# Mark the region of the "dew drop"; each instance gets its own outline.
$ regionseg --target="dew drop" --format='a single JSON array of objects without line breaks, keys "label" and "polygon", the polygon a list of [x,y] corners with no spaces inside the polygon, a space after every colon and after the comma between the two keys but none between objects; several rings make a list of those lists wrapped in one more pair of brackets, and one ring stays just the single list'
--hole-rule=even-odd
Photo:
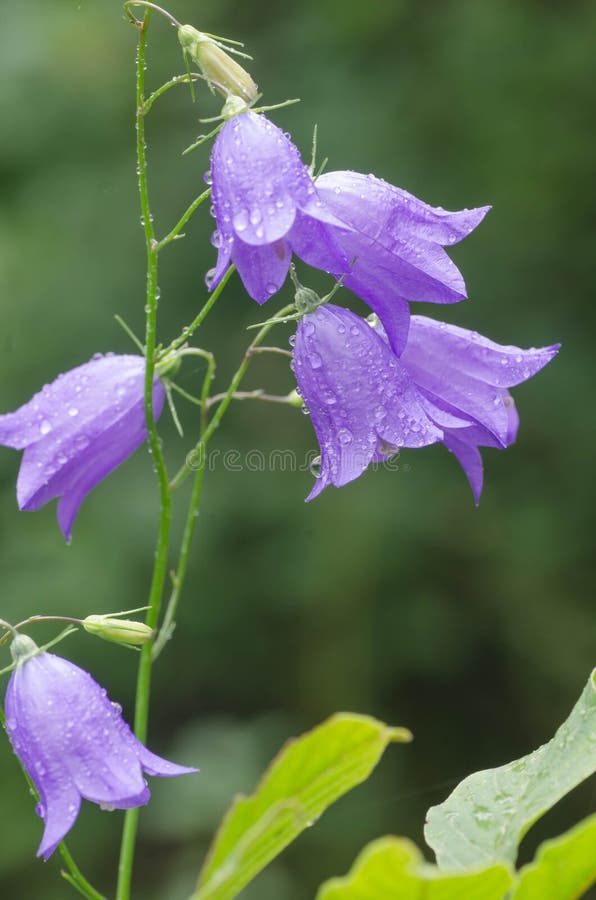
[{"label": "dew drop", "polygon": [[44,419],[40,424],[39,429],[42,435],[48,435],[52,430],[52,426],[48,419]]},{"label": "dew drop", "polygon": [[345,446],[353,442],[353,435],[347,428],[343,428],[338,431],[338,439],[340,443]]},{"label": "dew drop", "polygon": [[310,364],[313,369],[318,369],[322,367],[323,361],[320,355],[315,352],[313,352],[308,355],[308,360]]},{"label": "dew drop", "polygon": [[72,406],[68,408],[68,416],[73,418],[79,415],[79,409],[76,407]]},{"label": "dew drop", "polygon": [[309,466],[310,471],[312,475],[316,478],[320,477],[321,471],[321,456],[316,456],[311,462]]},{"label": "dew drop", "polygon": [[248,214],[246,210],[241,210],[233,216],[233,226],[235,230],[239,233],[245,231],[248,225]]}]

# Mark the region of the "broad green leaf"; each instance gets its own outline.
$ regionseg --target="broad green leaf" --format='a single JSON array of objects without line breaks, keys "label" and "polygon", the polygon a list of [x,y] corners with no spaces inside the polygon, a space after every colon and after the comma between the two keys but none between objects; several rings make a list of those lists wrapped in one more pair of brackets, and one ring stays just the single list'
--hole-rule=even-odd
[{"label": "broad green leaf", "polygon": [[549,743],[527,756],[499,768],[474,773],[459,784],[445,802],[428,810],[425,838],[435,853],[440,868],[463,868],[499,860],[515,862],[518,845],[532,824],[561,798],[596,770],[596,670],[594,670],[579,700],[568,718]]},{"label": "broad green leaf", "polygon": [[335,878],[322,885],[315,900],[411,900],[502,900],[513,881],[513,876],[507,864],[498,864],[468,873],[445,873],[435,866],[426,863],[417,847],[405,838],[385,837],[370,844],[361,852],[349,874],[344,878]]},{"label": "broad green leaf", "polygon": [[521,869],[519,883],[512,896],[512,900],[574,900],[581,897],[596,881],[596,815],[593,815],[558,838],[544,842],[538,849],[535,860],[530,864]]},{"label": "broad green leaf", "polygon": [[211,847],[192,900],[227,900],[234,897],[247,884],[301,832],[318,818],[328,806],[349,790],[366,779],[379,760],[388,743],[410,741],[411,735],[406,729],[392,728],[369,717],[339,713],[299,738],[287,743],[269,767],[253,795],[237,798],[223,821]]}]

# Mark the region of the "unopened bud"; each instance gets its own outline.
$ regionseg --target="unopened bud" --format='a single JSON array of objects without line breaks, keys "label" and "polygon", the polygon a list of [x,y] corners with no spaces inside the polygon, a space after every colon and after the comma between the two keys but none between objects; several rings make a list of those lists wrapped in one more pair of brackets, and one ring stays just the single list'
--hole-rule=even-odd
[{"label": "unopened bud", "polygon": [[302,399],[296,390],[292,390],[286,397],[286,402],[290,405],[296,408],[302,408],[304,404]]},{"label": "unopened bud", "polygon": [[155,631],[141,621],[122,619],[107,615],[89,615],[82,622],[84,629],[89,633],[109,641],[130,645],[143,645],[151,641]]},{"label": "unopened bud", "polygon": [[225,97],[232,95],[240,97],[248,103],[253,103],[258,97],[258,88],[248,72],[227,53],[219,42],[189,25],[182,25],[177,32],[182,49],[196,62],[205,78]]},{"label": "unopened bud", "polygon": [[28,636],[24,634],[17,634],[13,640],[10,647],[11,655],[15,664],[20,665],[38,653],[39,649],[33,640]]}]

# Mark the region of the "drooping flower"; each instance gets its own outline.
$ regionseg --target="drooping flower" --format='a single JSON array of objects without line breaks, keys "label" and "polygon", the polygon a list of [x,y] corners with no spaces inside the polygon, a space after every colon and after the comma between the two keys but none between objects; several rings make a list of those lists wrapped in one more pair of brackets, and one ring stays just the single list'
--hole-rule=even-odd
[{"label": "drooping flower", "polygon": [[425,411],[418,393],[402,364],[381,336],[364,320],[350,311],[328,303],[305,316],[298,323],[293,354],[295,373],[300,393],[311,417],[321,450],[320,474],[308,498],[313,499],[328,485],[342,486],[358,477],[372,461],[377,461],[394,454],[402,447],[421,447],[442,439],[442,430],[432,422]]},{"label": "drooping flower", "polygon": [[508,447],[516,439],[518,422],[516,410],[507,388],[527,380],[551,360],[559,346],[528,350],[501,346],[473,332],[418,316],[412,316],[407,345],[399,360],[392,351],[381,324],[374,326],[349,311],[328,304],[301,318],[295,337],[294,367],[300,393],[311,417],[321,450],[321,472],[307,500],[316,496],[328,485],[342,486],[360,475],[371,462],[377,462],[401,447],[420,447],[440,440],[454,453],[462,465],[478,502],[482,488],[482,463],[478,446]]},{"label": "drooping flower", "polygon": [[[409,193],[374,176],[348,171],[323,173],[315,182],[319,196],[329,210],[349,228],[341,231],[333,230],[335,240],[353,263],[344,280],[345,285],[364,300],[380,318],[394,350],[398,355],[406,344],[409,313],[408,302],[454,303],[467,297],[463,276],[443,248],[459,242],[478,226],[489,210],[489,206],[452,212],[430,206]],[[319,252],[319,267],[330,271],[330,259],[325,258],[323,247]],[[338,277],[343,273],[337,269],[334,273]]]},{"label": "drooping flower", "polygon": [[330,172],[313,181],[296,148],[286,135],[263,116],[246,110],[228,120],[214,143],[211,161],[214,209],[217,225],[213,241],[218,250],[217,266],[208,279],[212,289],[219,283],[231,261],[235,264],[250,296],[261,304],[280,289],[286,277],[293,252],[309,265],[345,279],[344,284],[359,296],[379,315],[395,352],[399,354],[405,345],[409,320],[409,300],[451,304],[466,297],[465,281],[443,248],[461,240],[479,224],[490,207],[453,212],[429,206],[412,195],[373,176],[350,172]]},{"label": "drooping flower", "polygon": [[39,796],[38,813],[44,821],[44,832],[37,854],[47,860],[75,823],[83,798],[109,809],[125,809],[146,804],[151,795],[143,774],[168,777],[192,773],[198,769],[176,765],[150,752],[133,734],[122,718],[120,706],[110,701],[105,690],[84,670],[59,656],[38,651],[33,641],[25,635],[17,635],[11,649],[17,665],[8,684],[5,703],[6,728],[14,750],[31,779]]},{"label": "drooping flower", "polygon": [[[0,416],[0,445],[24,450],[17,482],[17,499],[20,510],[37,510],[52,499],[61,498],[57,509],[58,521],[65,538],[69,542],[74,519],[84,498],[97,484],[132,454],[146,438],[143,395],[145,364],[144,357],[132,355],[98,355],[89,362],[61,375],[14,412]],[[153,390],[154,415],[158,418],[163,408],[165,389],[156,375]]]},{"label": "drooping flower", "polygon": [[211,156],[212,197],[217,227],[213,240],[218,252],[216,268],[208,280],[212,289],[220,282],[230,262],[234,263],[250,296],[261,304],[279,290],[286,278],[293,250],[308,262],[309,253],[300,252],[302,247],[313,242],[323,248],[331,271],[348,271],[349,261],[335,243],[328,230],[328,224],[342,225],[319,199],[313,180],[296,147],[284,133],[263,115],[247,110],[230,118],[221,129],[215,141]]},{"label": "drooping flower", "polygon": [[483,446],[505,449],[516,441],[519,419],[513,399],[507,389],[528,380],[545,366],[557,353],[560,345],[525,350],[516,346],[500,345],[475,332],[420,316],[412,316],[407,345],[401,357],[402,363],[425,400],[425,407],[430,417],[444,432],[443,442],[456,456],[468,478],[477,504],[480,500],[483,483],[483,465],[478,447]]}]

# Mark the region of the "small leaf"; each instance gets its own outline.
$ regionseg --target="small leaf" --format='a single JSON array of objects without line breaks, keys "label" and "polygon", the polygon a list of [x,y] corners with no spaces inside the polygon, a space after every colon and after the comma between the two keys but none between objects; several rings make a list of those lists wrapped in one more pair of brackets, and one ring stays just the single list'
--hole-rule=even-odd
[{"label": "small leaf", "polygon": [[253,795],[237,798],[222,823],[207,857],[192,900],[230,900],[247,884],[305,828],[313,824],[329,805],[349,790],[366,779],[379,760],[388,743],[409,741],[412,735],[405,729],[389,727],[369,717],[339,713],[299,738],[287,743],[269,767]]},{"label": "small leaf", "polygon": [[445,802],[428,810],[425,834],[427,842],[435,852],[440,868],[459,868],[501,860],[515,862],[518,845],[532,824],[566,794],[596,770],[596,670],[594,670],[576,706],[550,742],[527,756],[499,768],[474,773],[459,784]]},{"label": "small leaf", "polygon": [[581,897],[596,881],[596,815],[593,815],[559,837],[545,842],[539,846],[534,862],[521,869],[519,883],[512,896],[512,900],[574,900]]},{"label": "small leaf", "polygon": [[315,900],[411,900],[478,900],[502,900],[513,881],[513,875],[506,864],[498,864],[473,872],[459,873],[445,873],[435,866],[426,863],[417,847],[406,839],[394,837],[384,837],[370,844],[361,852],[349,874],[344,878],[335,878],[322,885]]}]

